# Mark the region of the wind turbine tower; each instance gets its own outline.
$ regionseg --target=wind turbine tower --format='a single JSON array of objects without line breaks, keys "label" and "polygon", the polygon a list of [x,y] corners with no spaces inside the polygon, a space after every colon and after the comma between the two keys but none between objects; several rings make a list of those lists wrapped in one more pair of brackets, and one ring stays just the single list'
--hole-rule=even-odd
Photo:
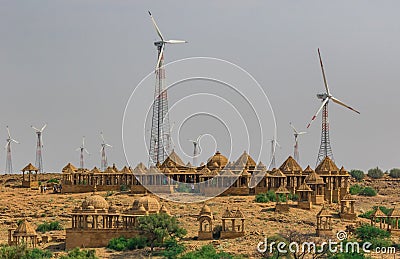
[{"label": "wind turbine tower", "polygon": [[106,148],[108,147],[112,148],[112,146],[106,143],[102,131],[100,134],[102,141],[100,152],[101,154],[101,170],[104,171],[105,171],[108,166],[106,152]]},{"label": "wind turbine tower", "polygon": [[148,11],[153,24],[160,39],[159,41],[154,42],[158,52],[157,57],[157,61],[155,69],[156,80],[152,115],[152,121],[149,156],[149,164],[153,164],[162,163],[170,151],[170,139],[168,134],[170,134],[170,129],[168,111],[168,102],[167,91],[164,87],[165,76],[164,63],[164,50],[166,44],[172,44],[187,43],[183,40],[166,40],[163,36],[150,11]]},{"label": "wind turbine tower", "polygon": [[43,132],[47,125],[46,123],[41,129],[39,129],[33,126],[30,127],[33,129],[34,129],[37,136],[36,156],[36,160],[35,165],[38,169],[39,173],[43,173],[43,160],[42,155],[43,141],[42,136]]},{"label": "wind turbine tower", "polygon": [[11,174],[13,173],[12,164],[11,147],[11,143],[13,142],[19,144],[19,142],[12,138],[9,129],[7,125],[6,129],[7,127],[8,138],[6,139],[6,143],[7,142],[5,147],[7,154],[6,165],[6,169],[5,173],[7,174]]},{"label": "wind turbine tower", "polygon": [[78,149],[77,147],[76,151],[80,151],[80,168],[84,169],[84,153],[87,153],[89,156],[90,154],[87,150],[85,146],[85,136],[83,136],[82,140],[82,144]]},{"label": "wind turbine tower", "polygon": [[294,127],[292,123],[290,123],[291,128],[292,126],[295,141],[294,150],[294,158],[299,164],[300,160],[299,162],[300,159],[299,154],[299,144],[298,139],[300,135],[306,134],[306,132],[298,132],[295,127]]},{"label": "wind turbine tower", "polygon": [[201,150],[200,149],[199,142],[201,138],[204,135],[199,135],[195,140],[189,139],[190,142],[192,142],[194,148],[193,153],[193,166],[196,167],[197,165],[197,157]]},{"label": "wind turbine tower", "polygon": [[271,170],[275,168],[276,168],[276,146],[281,147],[280,145],[275,138],[274,138],[270,140],[271,142],[271,158],[270,167],[269,169]]},{"label": "wind turbine tower", "polygon": [[328,86],[323,65],[319,48],[318,50],[318,54],[324,83],[326,92],[321,94],[317,94],[317,98],[322,100],[322,104],[316,113],[312,118],[310,123],[308,124],[307,128],[309,128],[311,124],[315,119],[322,109],[322,122],[321,141],[317,159],[316,165],[319,165],[322,160],[326,157],[328,157],[334,160],[332,151],[330,143],[329,131],[328,108],[328,104],[330,100],[355,112],[360,114],[360,112],[347,105],[341,101],[334,97],[332,95]]}]

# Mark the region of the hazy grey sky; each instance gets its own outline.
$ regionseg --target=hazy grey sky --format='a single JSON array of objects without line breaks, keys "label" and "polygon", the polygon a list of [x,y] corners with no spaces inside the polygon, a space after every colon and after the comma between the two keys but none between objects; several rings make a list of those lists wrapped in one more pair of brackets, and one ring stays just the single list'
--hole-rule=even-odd
[{"label": "hazy grey sky", "polygon": [[[331,138],[334,155],[339,167],[367,169],[378,165],[384,169],[399,167],[398,109],[397,104],[400,93],[398,71],[399,67],[400,25],[398,15],[399,1],[156,1],[126,1],[120,0],[38,1],[0,0],[0,84],[2,95],[0,106],[0,138],[6,139],[6,124],[10,127],[13,137],[22,143],[13,147],[14,168],[19,169],[29,162],[35,162],[35,135],[30,125],[40,127],[47,121],[48,126],[44,133],[44,167],[46,171],[59,171],[69,160],[79,166],[79,153],[74,150],[80,145],[82,135],[86,136],[88,150],[93,154],[87,158],[87,167],[100,166],[100,143],[99,132],[103,131],[107,142],[114,146],[108,154],[109,162],[121,166],[126,164],[122,146],[122,118],[126,103],[134,88],[155,66],[156,52],[153,42],[157,37],[146,10],[151,10],[165,37],[188,40],[189,44],[167,47],[165,57],[167,62],[189,57],[204,56],[224,59],[239,65],[253,75],[266,92],[275,112],[278,138],[282,147],[277,154],[278,165],[293,152],[293,137],[289,124],[291,120],[298,129],[304,129],[321,102],[314,96],[324,90],[316,48],[321,49],[329,85],[334,96],[358,109],[361,116],[334,104],[330,104]],[[320,139],[320,117],[300,140],[301,166],[315,165]],[[146,150],[132,148],[132,163],[147,162]],[[5,168],[5,149],[0,154],[0,169]],[[183,152],[191,153],[191,144],[183,141]],[[241,147],[232,154],[234,159],[243,151]],[[261,160],[267,163],[270,157],[264,153]],[[150,86],[147,93],[151,98],[154,89]],[[269,143],[264,143],[264,149],[269,150]],[[184,138],[190,137],[191,128]]]}]

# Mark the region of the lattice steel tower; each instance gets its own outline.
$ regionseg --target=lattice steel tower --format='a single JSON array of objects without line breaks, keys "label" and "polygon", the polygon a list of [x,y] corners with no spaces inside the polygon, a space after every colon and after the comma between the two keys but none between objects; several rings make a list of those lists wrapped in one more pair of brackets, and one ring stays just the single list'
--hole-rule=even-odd
[{"label": "lattice steel tower", "polygon": [[36,160],[35,165],[38,169],[39,174],[40,173],[43,173],[43,164],[42,151],[43,145],[42,138],[42,134],[47,125],[46,124],[40,129],[33,127],[35,126],[31,126],[35,131],[35,132],[37,135],[36,155]]},{"label": "lattice steel tower", "polygon": [[160,41],[153,42],[158,51],[157,62],[155,70],[156,80],[153,105],[152,106],[152,123],[150,140],[149,161],[149,165],[154,165],[160,163],[162,163],[170,152],[170,129],[168,111],[169,109],[167,91],[164,87],[165,76],[164,63],[164,54],[165,44],[173,44],[186,43],[186,41],[180,40],[165,40],[160,31],[151,13],[149,12],[151,19],[159,37],[160,37]]}]

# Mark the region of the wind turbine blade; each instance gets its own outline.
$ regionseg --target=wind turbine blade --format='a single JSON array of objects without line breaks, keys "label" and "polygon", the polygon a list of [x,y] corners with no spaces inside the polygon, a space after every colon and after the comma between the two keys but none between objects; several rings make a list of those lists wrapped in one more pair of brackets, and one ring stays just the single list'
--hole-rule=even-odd
[{"label": "wind turbine blade", "polygon": [[5,146],[4,149],[8,149],[7,148],[10,143],[9,141],[8,141]]},{"label": "wind turbine blade", "polygon": [[40,130],[35,127],[31,125],[31,128],[35,129],[34,130],[39,132]]},{"label": "wind turbine blade", "polygon": [[85,136],[83,136],[82,141],[82,146],[84,149],[85,143]]},{"label": "wind turbine blade", "polygon": [[157,25],[155,20],[152,15],[150,11],[148,11],[149,14],[153,24],[157,32],[157,33],[163,42],[164,42],[164,37],[163,37],[159,28]]},{"label": "wind turbine blade", "polygon": [[306,132],[300,132],[296,134],[301,135],[308,133]]},{"label": "wind turbine blade", "polygon": [[189,43],[187,41],[183,40],[167,40],[163,42],[170,44],[174,44]]},{"label": "wind turbine blade", "polygon": [[18,140],[12,139],[11,140],[11,141],[17,144],[20,144],[20,142],[16,141]]},{"label": "wind turbine blade", "polygon": [[278,142],[278,141],[275,140],[276,145],[280,148],[281,148],[281,146]]},{"label": "wind turbine blade", "polygon": [[8,136],[11,140],[10,130],[9,132],[9,127],[7,125],[6,127],[8,134]]},{"label": "wind turbine blade", "polygon": [[297,130],[296,129],[290,121],[290,125],[296,134],[298,134]]},{"label": "wind turbine blade", "polygon": [[196,142],[199,143],[200,139],[204,134],[201,134],[197,137]]},{"label": "wind turbine blade", "polygon": [[86,150],[88,149],[84,149],[85,152],[89,155],[91,154]]},{"label": "wind turbine blade", "polygon": [[112,148],[112,146],[108,144],[105,144],[106,146]]},{"label": "wind turbine blade", "polygon": [[80,151],[81,149],[82,148],[77,148],[76,151]]},{"label": "wind turbine blade", "polygon": [[100,135],[104,145],[105,142],[105,138],[104,140],[103,132],[100,132]]},{"label": "wind turbine blade", "polygon": [[43,131],[47,126],[47,124],[46,124],[41,128],[40,132],[44,132]]},{"label": "wind turbine blade", "polygon": [[320,51],[318,47],[318,52],[320,63],[321,68],[323,76],[324,84],[326,89],[326,93],[330,96],[330,93],[326,78],[326,77],[323,65],[322,60],[320,53]]},{"label": "wind turbine blade", "polygon": [[197,141],[190,139],[187,140],[193,143],[195,143]]},{"label": "wind turbine blade", "polygon": [[326,98],[322,103],[321,107],[320,107],[316,113],[312,118],[310,122],[307,127],[308,128],[310,127],[312,123],[316,118],[318,114],[319,114],[323,107],[329,100],[329,98]]},{"label": "wind turbine blade", "polygon": [[333,97],[330,98],[334,101],[334,102],[347,108],[359,114],[360,114],[360,112],[349,106],[337,99]]},{"label": "wind turbine blade", "polygon": [[165,46],[164,43],[161,48],[161,50],[159,54],[156,66],[156,72],[160,67],[161,59],[162,59]]}]

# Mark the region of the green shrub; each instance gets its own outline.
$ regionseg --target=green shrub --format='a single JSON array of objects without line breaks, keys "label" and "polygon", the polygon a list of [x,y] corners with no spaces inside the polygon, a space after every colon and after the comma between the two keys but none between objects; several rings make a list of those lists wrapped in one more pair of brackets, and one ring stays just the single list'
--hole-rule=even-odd
[{"label": "green shrub", "polygon": [[201,247],[201,248],[191,252],[189,252],[178,258],[183,259],[231,259],[235,258],[235,257],[223,251],[217,252],[215,248],[211,245],[205,245]]},{"label": "green shrub", "polygon": [[368,172],[368,176],[375,179],[378,179],[383,177],[384,173],[382,170],[377,167],[375,168],[369,169]]},{"label": "green shrub", "polygon": [[140,236],[136,237],[133,238],[129,239],[128,240],[127,245],[127,249],[130,250],[141,249],[146,247],[147,243],[147,238],[145,237]]},{"label": "green shrub", "polygon": [[60,259],[98,259],[95,254],[96,254],[95,250],[82,250],[78,248],[76,248],[68,252],[68,254],[60,257]]},{"label": "green shrub", "polygon": [[358,253],[338,253],[331,256],[327,258],[332,259],[361,259],[368,258],[370,257],[366,257],[364,254]]},{"label": "green shrub", "polygon": [[25,244],[21,244],[17,246],[0,245],[0,258],[11,259],[42,259],[51,258],[53,253],[49,252],[51,251],[38,249],[39,248],[29,249]]},{"label": "green shrub", "polygon": [[364,179],[365,175],[365,173],[361,170],[354,169],[350,171],[349,174],[358,181],[362,181]]},{"label": "green shrub", "polygon": [[128,189],[129,189],[127,185],[123,184],[120,186],[120,191],[123,192],[128,191]]},{"label": "green shrub", "polygon": [[357,184],[353,185],[352,185],[349,190],[350,194],[355,195],[357,195],[362,192],[364,188],[361,186]]},{"label": "green shrub", "polygon": [[390,233],[387,231],[370,225],[366,224],[359,227],[355,230],[356,237],[360,239],[364,242],[370,242],[376,239],[380,239],[382,240],[386,239],[390,237]]},{"label": "green shrub", "polygon": [[138,237],[134,237],[129,239],[122,237],[114,238],[110,240],[108,245],[107,248],[118,251],[129,250],[141,249],[147,246],[147,240],[145,237],[139,236]]},{"label": "green shrub", "polygon": [[60,223],[61,222],[55,221],[49,223],[47,222],[43,223],[38,226],[36,230],[37,231],[44,233],[49,231],[58,230],[62,230],[64,229]]},{"label": "green shrub", "polygon": [[169,239],[167,240],[166,240],[163,246],[165,249],[160,253],[164,258],[169,259],[176,259],[181,254],[185,251],[185,246],[177,242],[176,239]]},{"label": "green shrub", "polygon": [[299,199],[299,196],[297,194],[293,194],[291,192],[288,196],[289,200],[296,201],[300,200]]},{"label": "green shrub", "polygon": [[375,196],[377,195],[377,191],[371,187],[365,187],[360,193],[360,195],[367,196]]},{"label": "green shrub", "polygon": [[191,190],[190,189],[188,185],[189,184],[183,183],[179,183],[176,189],[177,192],[188,193],[190,193]]},{"label": "green shrub", "polygon": [[359,217],[363,218],[370,219],[372,215],[378,207],[384,214],[388,215],[391,210],[391,209],[384,206],[374,206],[373,209],[368,211],[364,213],[359,215]]},{"label": "green shrub", "polygon": [[[276,196],[274,191],[269,191],[266,193],[260,193],[256,195],[255,201],[258,202],[262,203],[271,202],[276,202]],[[281,199],[285,199],[287,198],[283,198]]]},{"label": "green shrub", "polygon": [[128,240],[124,237],[117,237],[119,238],[114,238],[110,240],[108,245],[107,248],[117,251],[122,251],[126,249],[127,247]]},{"label": "green shrub", "polygon": [[390,170],[389,176],[393,178],[400,178],[400,169],[398,168],[394,168]]},{"label": "green shrub", "polygon": [[59,180],[57,179],[53,178],[49,180],[48,179],[47,183],[54,183],[59,184]]}]

